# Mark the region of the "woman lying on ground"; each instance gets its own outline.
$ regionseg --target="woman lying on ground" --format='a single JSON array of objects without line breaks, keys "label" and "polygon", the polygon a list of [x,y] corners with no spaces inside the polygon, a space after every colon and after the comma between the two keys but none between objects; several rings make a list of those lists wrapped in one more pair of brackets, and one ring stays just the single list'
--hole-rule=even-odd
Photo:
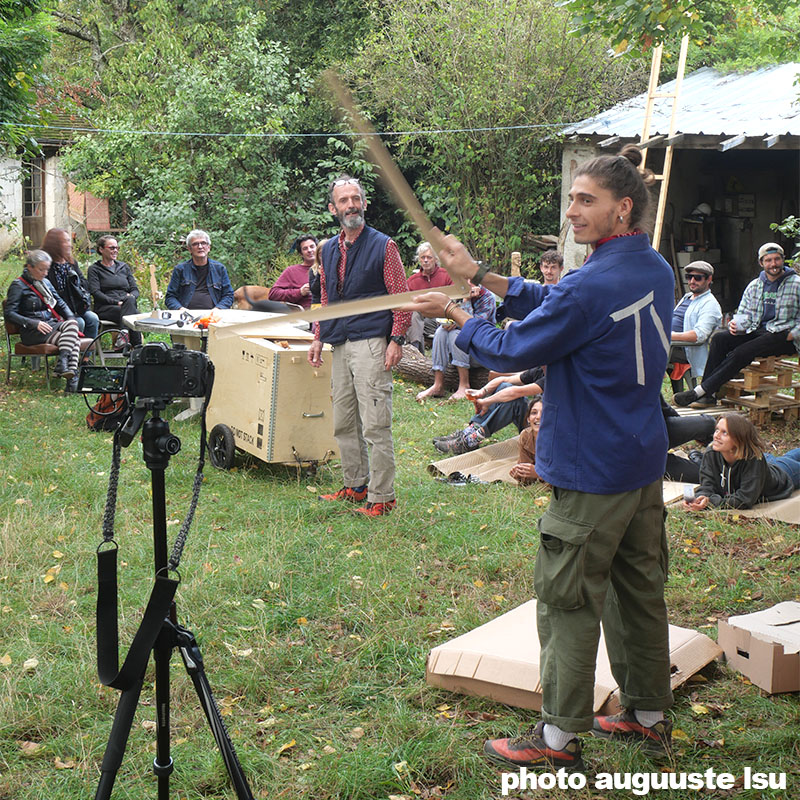
[{"label": "woman lying on ground", "polygon": [[790,496],[794,490],[800,488],[800,448],[791,450],[783,456],[777,457],[764,452],[766,446],[752,422],[745,417],[738,414],[729,413],[722,416],[717,423],[711,446],[704,454],[700,470],[700,486],[696,489],[694,501],[684,501],[686,510],[699,511],[709,508],[750,508],[758,502],[784,499]]},{"label": "woman lying on ground", "polygon": [[80,347],[78,323],[71,310],[59,295],[46,276],[51,265],[51,257],[44,250],[32,250],[27,254],[25,266],[21,276],[12,282],[8,289],[5,317],[19,327],[22,343],[29,346],[47,343],[56,345],[59,351],[55,374],[67,380],[66,391],[73,392],[77,387],[77,373],[80,354]]},{"label": "woman lying on ground", "polygon": [[519,448],[518,463],[511,468],[510,476],[524,485],[530,484],[540,479],[535,467],[536,440],[539,430],[543,406],[541,396],[531,400],[528,409],[528,426],[519,434]]}]

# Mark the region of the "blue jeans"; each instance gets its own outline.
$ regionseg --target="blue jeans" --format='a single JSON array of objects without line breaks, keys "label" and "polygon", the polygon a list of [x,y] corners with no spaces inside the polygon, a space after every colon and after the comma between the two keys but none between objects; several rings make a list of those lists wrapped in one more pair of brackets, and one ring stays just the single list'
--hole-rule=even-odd
[{"label": "blue jeans", "polygon": [[770,454],[765,454],[765,458],[768,463],[775,465],[787,473],[793,482],[794,489],[800,489],[800,447],[787,452],[782,456],[774,456]]},{"label": "blue jeans", "polygon": [[88,310],[81,316],[76,316],[80,332],[83,332],[88,339],[93,339],[99,334],[99,318],[97,314],[90,310]]},{"label": "blue jeans", "polygon": [[[530,397],[521,397],[511,401],[491,404],[485,413],[473,415],[469,423],[482,427],[488,437],[513,422],[520,432],[526,425],[527,409],[530,401]],[[496,391],[506,388],[513,384],[503,382],[499,385]]]}]

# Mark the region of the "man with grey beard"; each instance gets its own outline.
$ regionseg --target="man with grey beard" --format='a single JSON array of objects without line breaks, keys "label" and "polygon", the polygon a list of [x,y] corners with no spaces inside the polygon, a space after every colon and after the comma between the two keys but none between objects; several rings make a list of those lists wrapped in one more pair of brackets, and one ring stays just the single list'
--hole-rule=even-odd
[{"label": "man with grey beard", "polygon": [[[332,375],[334,434],[340,449],[344,484],[337,492],[319,496],[326,501],[367,502],[355,511],[370,517],[388,515],[396,506],[394,487],[395,467],[392,434],[392,367],[400,361],[411,316],[409,312],[385,310],[320,322],[308,354],[309,364],[320,367],[323,342],[331,344],[333,349]],[[328,209],[342,225],[339,235],[328,240],[321,248],[320,305],[408,291],[405,274],[396,244],[386,235],[365,224],[366,195],[359,180],[348,175],[342,175],[330,184]]]}]

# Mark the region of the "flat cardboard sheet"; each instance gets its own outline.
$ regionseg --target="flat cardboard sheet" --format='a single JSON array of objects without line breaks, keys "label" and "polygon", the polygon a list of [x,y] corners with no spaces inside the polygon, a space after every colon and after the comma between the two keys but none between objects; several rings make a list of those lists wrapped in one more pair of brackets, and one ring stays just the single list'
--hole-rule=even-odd
[{"label": "flat cardboard sheet", "polygon": [[[800,490],[797,490],[787,499],[757,504],[751,509],[714,509],[719,512],[753,518],[762,518],[794,524],[800,524]],[[681,483],[664,481],[664,502],[667,504],[683,500],[683,488],[695,487],[696,484]]]},{"label": "flat cardboard sheet", "polygon": [[[427,660],[426,679],[428,684],[459,693],[486,697],[508,705],[537,710],[541,710],[541,690],[539,668],[539,643],[536,622],[536,600],[531,600],[476,629],[432,649]],[[704,666],[720,656],[723,650],[708,637],[693,630],[670,626],[671,686],[676,688]],[[620,710],[617,685],[612,676],[604,641],[602,636],[598,650],[594,694],[594,711],[612,714]]]},{"label": "flat cardboard sheet", "polygon": [[472,476],[484,482],[496,482],[501,481],[517,486],[522,485],[510,476],[509,471],[517,463],[519,448],[518,442],[519,436],[515,437],[486,446],[465,454],[450,457],[431,463],[428,468],[433,475],[440,473],[446,476],[458,472],[466,476]]}]

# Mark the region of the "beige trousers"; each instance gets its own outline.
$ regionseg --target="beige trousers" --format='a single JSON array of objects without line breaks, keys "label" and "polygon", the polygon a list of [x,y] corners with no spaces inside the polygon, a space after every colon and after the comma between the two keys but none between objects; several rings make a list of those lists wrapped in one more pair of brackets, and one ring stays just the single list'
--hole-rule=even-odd
[{"label": "beige trousers", "polygon": [[348,341],[333,348],[332,383],[334,434],[340,449],[344,485],[350,487],[368,485],[368,501],[376,503],[395,499],[394,486],[395,465],[391,425],[392,421],[392,371],[384,368],[387,343],[383,336],[356,341]]}]

